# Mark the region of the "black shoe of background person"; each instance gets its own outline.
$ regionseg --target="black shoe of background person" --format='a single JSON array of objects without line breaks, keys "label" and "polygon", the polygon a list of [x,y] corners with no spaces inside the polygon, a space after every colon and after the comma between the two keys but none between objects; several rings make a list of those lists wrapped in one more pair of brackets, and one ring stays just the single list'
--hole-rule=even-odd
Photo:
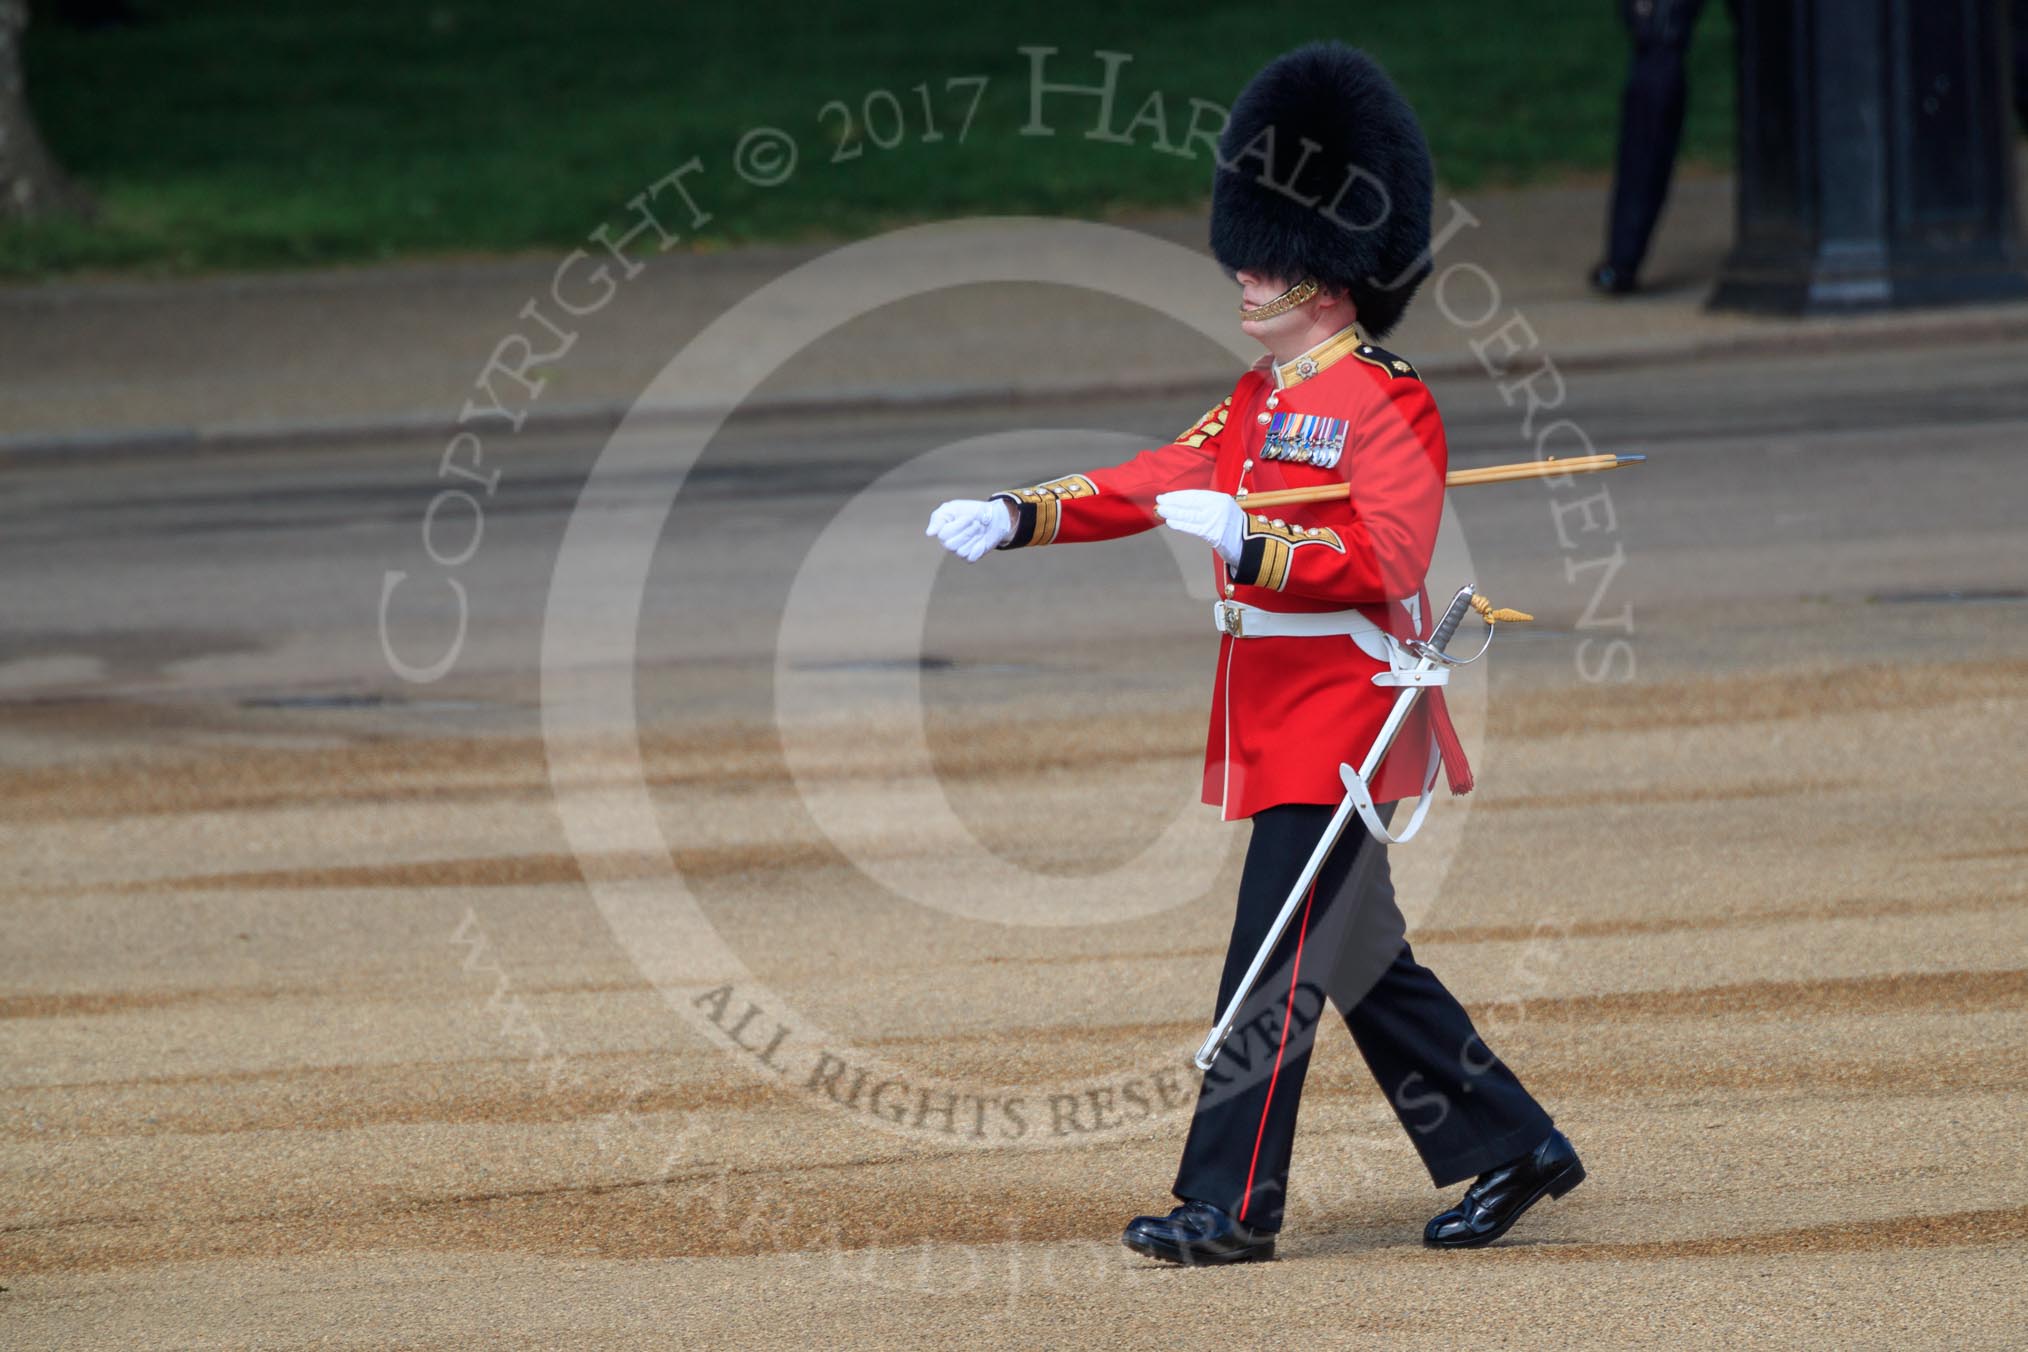
[{"label": "black shoe of background person", "polygon": [[1141,1216],[1126,1225],[1121,1242],[1134,1251],[1159,1260],[1191,1266],[1267,1260],[1274,1256],[1275,1232],[1251,1230],[1218,1206],[1200,1201],[1189,1201],[1173,1210],[1167,1217]]},{"label": "black shoe of background person", "polygon": [[1583,1181],[1587,1174],[1571,1143],[1557,1130],[1530,1154],[1479,1176],[1457,1206],[1436,1216],[1426,1226],[1424,1244],[1444,1249],[1483,1246],[1501,1237],[1533,1205],[1543,1197],[1560,1198]]},{"label": "black shoe of background person", "polygon": [[1588,274],[1587,281],[1593,290],[1608,296],[1622,296],[1633,294],[1637,289],[1636,279],[1632,271],[1625,271],[1606,263],[1600,263]]}]

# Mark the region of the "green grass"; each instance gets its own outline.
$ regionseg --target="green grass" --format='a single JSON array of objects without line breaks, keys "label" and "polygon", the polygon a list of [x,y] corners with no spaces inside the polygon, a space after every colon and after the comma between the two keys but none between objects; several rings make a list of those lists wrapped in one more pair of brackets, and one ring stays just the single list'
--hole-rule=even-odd
[{"label": "green grass", "polygon": [[[832,9],[580,0],[576,4],[265,0],[157,0],[136,28],[97,32],[31,27],[27,52],[29,92],[54,151],[101,203],[95,222],[0,229],[0,275],[25,276],[89,269],[163,271],[312,264],[411,255],[567,247],[622,211],[626,198],[696,154],[705,167],[688,183],[713,218],[694,245],[861,234],[904,221],[1000,211],[1092,216],[1203,200],[1210,163],[1085,138],[1094,105],[1060,98],[1045,108],[1057,136],[1020,136],[1029,111],[1027,45],[1056,46],[1051,79],[1096,80],[1099,48],[1134,54],[1121,79],[1118,126],[1159,91],[1178,139],[1193,96],[1225,104],[1262,60],[1308,37],[1342,37],[1379,55],[1421,110],[1444,183],[1457,190],[1609,166],[1626,45],[1612,5],[1561,0],[1440,0],[1393,7],[1130,2],[1016,15],[1011,7],[894,0],[858,21]],[[1698,37],[1686,155],[1709,163],[1729,160],[1732,92],[1728,18],[1713,4]],[[834,163],[841,117],[819,111],[833,97],[853,106],[881,88],[894,93],[907,120],[901,142]],[[797,170],[779,187],[752,186],[732,171],[731,150],[744,130],[764,123],[792,132],[801,149]],[[955,134],[970,94],[944,82],[973,74],[989,80],[964,143]],[[928,83],[942,141],[926,141],[921,84]]]}]

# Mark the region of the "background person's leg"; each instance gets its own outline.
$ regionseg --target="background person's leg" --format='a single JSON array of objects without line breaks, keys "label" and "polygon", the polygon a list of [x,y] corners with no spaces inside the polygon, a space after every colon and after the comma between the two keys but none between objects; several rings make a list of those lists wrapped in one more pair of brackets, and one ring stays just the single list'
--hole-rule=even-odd
[{"label": "background person's leg", "polygon": [[1644,260],[1668,192],[1681,139],[1687,101],[1686,56],[1701,0],[1627,0],[1622,7],[1632,40],[1632,58],[1622,98],[1621,123],[1609,217],[1606,266],[1630,284]]},{"label": "background person's leg", "polygon": [[2018,119],[2023,130],[2028,132],[2028,0],[2014,0],[2012,7],[2013,53],[2013,90]]}]

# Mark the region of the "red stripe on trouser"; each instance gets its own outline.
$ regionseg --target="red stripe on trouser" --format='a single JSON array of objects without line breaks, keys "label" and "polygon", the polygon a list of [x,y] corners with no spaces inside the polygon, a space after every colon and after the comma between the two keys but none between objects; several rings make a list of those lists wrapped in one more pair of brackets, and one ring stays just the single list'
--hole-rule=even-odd
[{"label": "red stripe on trouser", "polygon": [[1305,908],[1299,928],[1298,942],[1293,964],[1287,1004],[1273,1071],[1264,1101],[1238,1217],[1243,1222],[1250,1204],[1253,1184],[1268,1115],[1281,1066],[1293,1010],[1293,1001],[1300,970],[1300,959],[1315,888],[1314,879],[1305,899]]}]

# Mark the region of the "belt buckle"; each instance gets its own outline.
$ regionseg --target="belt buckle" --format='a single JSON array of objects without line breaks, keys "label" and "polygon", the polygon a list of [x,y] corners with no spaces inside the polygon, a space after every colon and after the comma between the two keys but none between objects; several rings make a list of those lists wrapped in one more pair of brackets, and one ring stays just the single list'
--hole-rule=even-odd
[{"label": "belt buckle", "polygon": [[1221,600],[1217,606],[1217,619],[1219,629],[1226,634],[1236,638],[1243,637],[1243,613],[1236,603]]}]

